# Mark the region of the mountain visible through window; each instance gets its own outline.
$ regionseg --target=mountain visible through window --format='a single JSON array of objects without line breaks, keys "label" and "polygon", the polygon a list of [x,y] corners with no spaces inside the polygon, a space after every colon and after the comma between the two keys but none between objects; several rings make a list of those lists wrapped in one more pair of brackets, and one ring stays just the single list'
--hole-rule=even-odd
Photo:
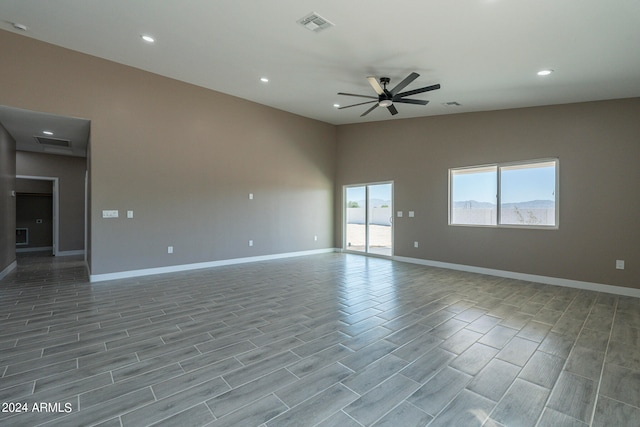
[{"label": "mountain visible through window", "polygon": [[449,196],[450,200],[449,213],[449,224],[456,225],[557,228],[558,220],[557,190],[558,186],[558,159],[544,160],[451,169],[449,173]]}]

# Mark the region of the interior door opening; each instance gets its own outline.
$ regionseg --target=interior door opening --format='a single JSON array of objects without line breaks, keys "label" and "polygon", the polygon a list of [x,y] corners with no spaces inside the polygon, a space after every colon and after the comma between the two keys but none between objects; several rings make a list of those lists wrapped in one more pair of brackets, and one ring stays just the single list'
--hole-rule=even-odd
[{"label": "interior door opening", "polygon": [[393,182],[388,182],[346,186],[344,188],[344,239],[343,250],[389,257],[393,256]]},{"label": "interior door opening", "polygon": [[[16,203],[16,239],[18,243],[18,236],[26,238],[26,243],[22,240],[16,247],[16,252],[50,251],[53,256],[59,255],[58,243],[59,239],[59,177],[49,177],[17,175],[16,179],[22,182],[28,190],[23,193],[18,192],[23,203]],[[44,190],[47,185],[48,189]]]}]

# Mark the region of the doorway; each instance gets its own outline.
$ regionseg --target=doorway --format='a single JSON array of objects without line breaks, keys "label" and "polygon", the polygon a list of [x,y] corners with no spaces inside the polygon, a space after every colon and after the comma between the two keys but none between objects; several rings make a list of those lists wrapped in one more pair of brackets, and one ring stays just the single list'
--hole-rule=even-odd
[{"label": "doorway", "polygon": [[393,182],[382,182],[344,186],[344,216],[343,233],[344,239],[343,250],[387,257],[391,257],[393,253]]},{"label": "doorway", "polygon": [[20,234],[21,240],[16,246],[16,252],[25,252],[50,250],[52,255],[56,256],[60,253],[58,248],[59,232],[59,212],[58,177],[49,177],[17,175],[16,177],[18,186],[16,212],[16,238]]}]

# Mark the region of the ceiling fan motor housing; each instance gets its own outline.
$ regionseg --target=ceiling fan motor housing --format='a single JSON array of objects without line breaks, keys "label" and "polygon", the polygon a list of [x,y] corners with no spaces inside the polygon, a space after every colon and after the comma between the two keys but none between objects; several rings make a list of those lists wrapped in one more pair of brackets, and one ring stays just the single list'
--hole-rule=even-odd
[{"label": "ceiling fan motor housing", "polygon": [[389,82],[390,84],[390,78],[388,77],[381,77],[380,82],[383,87],[383,93],[379,95],[379,100],[378,105],[381,107],[388,107],[392,105],[393,103],[393,95],[389,93],[389,92],[386,87]]},{"label": "ceiling fan motor housing", "polygon": [[378,107],[385,107],[393,116],[399,113],[393,104],[397,103],[419,105],[426,105],[430,101],[410,98],[405,98],[410,96],[426,92],[433,90],[440,89],[440,84],[433,85],[403,92],[400,92],[420,75],[414,71],[389,91],[386,85],[390,83],[390,77],[382,77],[378,80],[372,76],[366,78],[378,96],[364,95],[340,92],[337,94],[372,99],[374,100],[338,108],[341,109],[348,108],[366,104],[370,104],[374,103],[374,105],[363,113],[361,117],[365,116]]}]

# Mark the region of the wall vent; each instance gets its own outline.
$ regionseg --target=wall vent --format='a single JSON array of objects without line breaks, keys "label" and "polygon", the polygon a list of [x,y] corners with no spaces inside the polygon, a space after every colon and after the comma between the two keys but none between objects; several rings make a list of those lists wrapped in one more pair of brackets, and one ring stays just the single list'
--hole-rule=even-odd
[{"label": "wall vent", "polygon": [[297,23],[303,26],[309,30],[315,32],[319,32],[326,29],[334,26],[334,24],[314,12],[313,12],[298,20]]},{"label": "wall vent", "polygon": [[71,148],[71,144],[70,140],[54,138],[38,136],[34,136],[37,142],[43,146],[47,147],[66,148]]}]

